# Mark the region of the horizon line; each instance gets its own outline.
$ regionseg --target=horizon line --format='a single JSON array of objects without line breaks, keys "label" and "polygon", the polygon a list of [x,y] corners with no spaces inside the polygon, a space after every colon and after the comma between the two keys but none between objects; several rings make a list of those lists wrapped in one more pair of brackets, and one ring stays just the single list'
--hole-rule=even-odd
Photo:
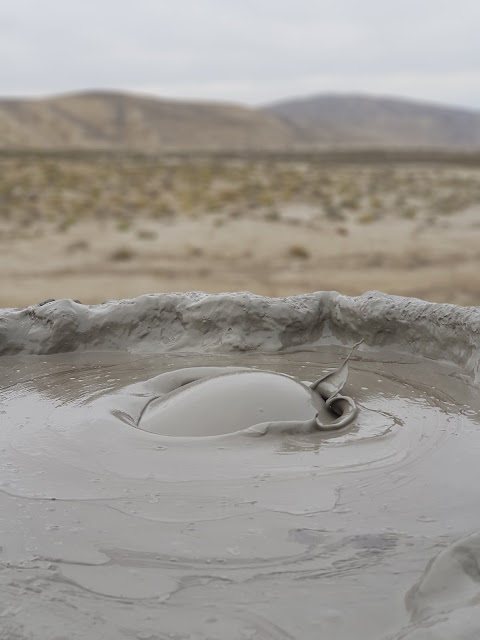
[{"label": "horizon line", "polygon": [[130,96],[162,101],[166,101],[193,104],[229,105],[255,109],[260,109],[293,102],[300,102],[324,97],[368,99],[383,101],[392,101],[410,103],[432,107],[459,110],[475,113],[480,112],[480,108],[425,98],[421,98],[404,95],[363,91],[350,91],[346,90],[322,91],[305,94],[291,95],[265,102],[253,103],[239,101],[226,98],[216,98],[184,97],[170,95],[135,89],[112,87],[88,87],[84,88],[53,92],[25,93],[0,95],[0,101],[20,101],[27,100],[38,101],[66,97],[84,96],[95,94]]}]

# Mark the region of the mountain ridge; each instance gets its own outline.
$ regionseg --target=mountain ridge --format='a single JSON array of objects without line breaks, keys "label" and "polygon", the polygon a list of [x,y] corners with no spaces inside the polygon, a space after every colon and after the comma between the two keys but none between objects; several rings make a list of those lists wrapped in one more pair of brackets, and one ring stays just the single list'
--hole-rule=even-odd
[{"label": "mountain ridge", "polygon": [[480,111],[430,102],[413,100],[401,97],[381,96],[373,96],[366,94],[332,94],[315,95],[278,101],[264,106],[264,110],[284,120],[308,130],[313,141],[323,137],[325,130],[330,132],[332,144],[349,144],[377,145],[390,147],[419,146],[457,148],[480,148]]},{"label": "mountain ridge", "polygon": [[41,98],[0,98],[0,150],[116,150],[155,153],[164,151],[283,150],[369,147],[378,148],[415,148],[480,149],[480,111],[466,108],[394,97],[363,94],[323,94],[282,100],[255,108],[236,103],[186,100],[159,97],[109,90],[94,89],[81,92],[63,94]]},{"label": "mountain ridge", "polygon": [[45,98],[27,99],[8,98],[0,101],[0,148],[9,149],[21,148],[32,149],[117,149],[134,151],[155,152],[165,149],[223,149],[231,146],[238,149],[260,147],[264,148],[288,146],[295,142],[291,126],[284,124],[282,120],[265,112],[234,104],[207,103],[167,100],[118,92],[89,91]]}]

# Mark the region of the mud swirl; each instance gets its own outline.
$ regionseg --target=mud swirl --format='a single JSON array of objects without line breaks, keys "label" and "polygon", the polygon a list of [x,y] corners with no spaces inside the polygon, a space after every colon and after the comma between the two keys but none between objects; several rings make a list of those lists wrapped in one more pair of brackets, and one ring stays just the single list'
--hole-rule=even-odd
[{"label": "mud swirl", "polygon": [[319,637],[421,639],[432,628],[440,639],[473,632],[478,606],[478,458],[480,451],[479,398],[472,371],[459,362],[432,361],[417,353],[363,345],[350,358],[348,379],[342,392],[354,399],[360,411],[353,424],[333,432],[273,431],[255,439],[233,432],[220,437],[173,437],[138,428],[138,412],[149,398],[148,382],[161,373],[192,367],[245,367],[282,373],[310,382],[339,366],[348,352],[347,347],[314,345],[277,350],[136,352],[87,350],[64,353],[4,355],[0,360],[0,509],[3,535],[0,556],[1,633],[10,638],[54,638],[61,620],[79,637],[152,638],[315,638]]}]

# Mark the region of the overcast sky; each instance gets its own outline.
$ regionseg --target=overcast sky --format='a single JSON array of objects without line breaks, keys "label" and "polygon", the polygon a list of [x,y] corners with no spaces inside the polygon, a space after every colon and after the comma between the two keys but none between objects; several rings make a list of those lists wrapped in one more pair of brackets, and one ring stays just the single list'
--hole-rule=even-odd
[{"label": "overcast sky", "polygon": [[120,89],[173,97],[228,101],[259,104],[287,97],[329,92],[358,92],[409,97],[480,108],[480,0],[77,0],[0,0],[0,96],[42,95],[96,88]]}]

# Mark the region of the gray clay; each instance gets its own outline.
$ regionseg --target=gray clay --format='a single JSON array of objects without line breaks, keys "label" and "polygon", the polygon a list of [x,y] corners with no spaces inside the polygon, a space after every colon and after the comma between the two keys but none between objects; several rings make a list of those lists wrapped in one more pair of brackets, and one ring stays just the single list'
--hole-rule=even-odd
[{"label": "gray clay", "polygon": [[339,395],[348,375],[348,365],[346,360],[342,366],[310,385],[290,376],[275,372],[233,367],[197,367],[162,374],[148,382],[149,389],[157,394],[146,401],[137,422],[139,428],[160,435],[182,437],[217,436],[241,431],[249,435],[261,435],[269,431],[282,431],[309,432],[340,429],[350,424],[358,411],[352,398]]},{"label": "gray clay", "polygon": [[[478,478],[480,447],[480,308],[463,308],[371,293],[351,299],[330,291],[284,299],[269,299],[247,294],[158,294],[95,306],[61,300],[23,310],[0,311],[0,640],[63,638],[121,640],[158,638],[225,639],[466,640],[480,639],[480,520]],[[348,364],[332,370],[360,336],[365,342]],[[340,396],[347,388],[359,409],[356,417],[353,401]],[[319,371],[332,372],[312,383]],[[267,437],[243,437],[267,432]]]}]

